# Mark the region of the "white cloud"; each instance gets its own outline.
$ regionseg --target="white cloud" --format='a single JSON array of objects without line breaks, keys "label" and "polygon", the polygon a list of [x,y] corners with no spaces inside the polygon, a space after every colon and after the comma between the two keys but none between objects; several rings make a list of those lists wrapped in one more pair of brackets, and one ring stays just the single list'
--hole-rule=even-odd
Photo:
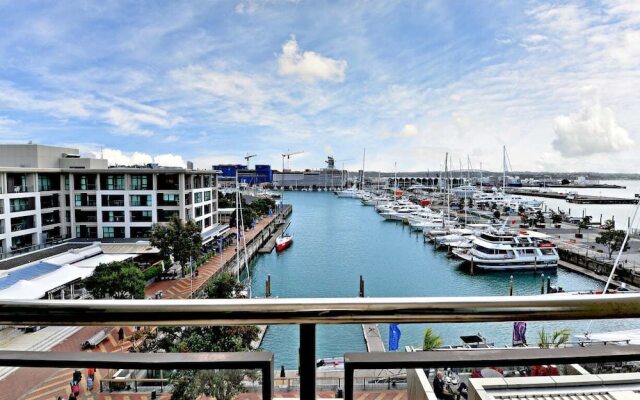
[{"label": "white cloud", "polygon": [[533,34],[525,37],[523,40],[528,43],[534,43],[534,44],[546,41],[548,39],[546,36],[539,34]]},{"label": "white cloud", "polygon": [[337,60],[323,56],[317,53],[310,51],[301,52],[294,36],[282,46],[282,52],[278,58],[279,74],[289,76],[296,76],[306,81],[327,80],[340,82],[344,81],[347,64],[346,60]]},{"label": "white cloud", "polygon": [[116,149],[107,148],[99,150],[95,149],[95,146],[90,146],[94,149],[87,152],[93,157],[108,159],[109,165],[131,166],[138,165],[145,165],[149,163],[156,163],[162,166],[177,167],[186,167],[186,163],[180,155],[164,154],[154,156],[144,153],[136,152],[130,153],[126,153],[120,150]]},{"label": "white cloud", "polygon": [[238,14],[247,14],[251,15],[253,14],[258,10],[259,6],[256,0],[243,0],[237,4],[235,8],[235,12]]},{"label": "white cloud", "polygon": [[574,114],[566,116],[562,115],[555,118],[553,125],[557,137],[553,142],[553,147],[566,157],[584,156],[599,153],[612,153],[621,151],[634,144],[627,131],[617,124],[613,111],[609,108],[598,105],[594,105]]},{"label": "white cloud", "polygon": [[417,136],[419,132],[417,127],[412,124],[406,124],[400,131],[396,132],[384,132],[379,136],[382,138],[389,138],[393,137],[400,138],[409,138]]}]

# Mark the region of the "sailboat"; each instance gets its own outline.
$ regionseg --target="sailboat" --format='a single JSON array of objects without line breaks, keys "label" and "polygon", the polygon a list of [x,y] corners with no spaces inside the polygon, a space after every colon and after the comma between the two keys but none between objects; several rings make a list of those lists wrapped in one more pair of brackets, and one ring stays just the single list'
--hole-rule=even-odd
[{"label": "sailboat", "polygon": [[276,238],[276,248],[277,252],[281,252],[285,250],[290,247],[293,242],[293,238],[290,234],[286,233],[283,230],[283,232],[280,236]]},{"label": "sailboat", "polygon": [[[281,252],[285,250],[290,247],[293,242],[293,237],[289,234],[285,233],[288,226],[282,231],[281,235],[276,238],[276,251]],[[283,154],[282,169],[283,172],[282,177],[282,182],[281,205],[284,206],[284,163],[285,157],[290,157],[293,153]]]}]

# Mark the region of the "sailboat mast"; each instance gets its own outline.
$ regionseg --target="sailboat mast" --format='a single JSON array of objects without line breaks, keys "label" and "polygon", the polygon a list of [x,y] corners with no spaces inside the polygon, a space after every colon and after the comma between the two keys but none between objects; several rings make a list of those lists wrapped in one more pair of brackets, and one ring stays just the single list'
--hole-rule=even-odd
[{"label": "sailboat mast", "polygon": [[365,166],[365,162],[366,148],[363,148],[363,160],[362,169],[361,186],[361,190],[364,190],[364,184],[365,180],[364,178]]},{"label": "sailboat mast", "polygon": [[507,170],[506,161],[506,146],[503,145],[503,193],[505,193],[506,185],[506,168]]},{"label": "sailboat mast", "polygon": [[239,206],[240,200],[239,188],[238,175],[238,171],[236,168],[236,197],[235,195],[236,203],[236,237],[237,235],[236,242],[236,258],[237,276],[239,282],[240,280],[240,254],[239,250],[240,246],[240,219],[241,219]]},{"label": "sailboat mast", "polygon": [[397,162],[394,162],[394,200],[397,200],[397,191],[398,187],[397,174]]},{"label": "sailboat mast", "polygon": [[[448,151],[445,156],[445,182],[447,193],[446,199],[447,203],[447,214],[446,218],[449,218],[450,214],[450,185],[448,173]],[[443,228],[445,223],[445,219],[443,219]]]}]

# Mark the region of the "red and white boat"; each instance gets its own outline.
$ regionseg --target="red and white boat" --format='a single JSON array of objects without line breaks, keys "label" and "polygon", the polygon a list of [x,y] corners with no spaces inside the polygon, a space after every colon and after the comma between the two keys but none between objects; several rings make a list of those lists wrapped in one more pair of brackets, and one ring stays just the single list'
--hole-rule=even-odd
[{"label": "red and white boat", "polygon": [[289,247],[290,247],[293,241],[293,237],[291,235],[282,233],[282,235],[276,238],[276,249],[279,253],[285,250]]}]

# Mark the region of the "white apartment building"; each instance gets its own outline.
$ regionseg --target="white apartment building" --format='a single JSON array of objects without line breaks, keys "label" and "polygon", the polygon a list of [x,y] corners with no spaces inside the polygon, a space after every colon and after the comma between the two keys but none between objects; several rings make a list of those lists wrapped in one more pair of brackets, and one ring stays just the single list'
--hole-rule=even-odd
[{"label": "white apartment building", "polygon": [[0,148],[0,259],[15,252],[62,238],[109,239],[147,238],[151,227],[155,223],[168,222],[173,215],[178,215],[182,220],[193,219],[201,226],[205,243],[212,240],[223,231],[217,211],[217,171],[162,167],[151,164],[144,167],[108,167],[107,160],[80,157],[78,149],[30,144],[2,144]]}]

